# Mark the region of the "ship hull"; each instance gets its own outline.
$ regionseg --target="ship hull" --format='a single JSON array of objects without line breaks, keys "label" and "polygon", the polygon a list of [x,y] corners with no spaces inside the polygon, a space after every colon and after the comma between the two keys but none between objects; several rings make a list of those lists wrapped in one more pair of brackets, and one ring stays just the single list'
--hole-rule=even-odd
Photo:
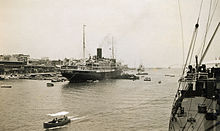
[{"label": "ship hull", "polygon": [[197,80],[191,80],[187,86],[190,87],[194,82],[194,87],[193,89],[193,85],[192,88],[187,88],[187,90],[181,90],[180,95],[174,102],[172,109],[171,114],[169,125],[169,131],[191,131],[195,130],[200,131],[220,131],[220,68],[211,68],[211,73],[207,73],[207,75],[203,75],[203,77],[201,73]]},{"label": "ship hull", "polygon": [[69,82],[74,83],[81,82],[85,82],[89,80],[95,81],[96,80],[110,79],[114,79],[118,78],[121,74],[122,71],[121,70],[107,71],[104,72],[91,70],[62,70],[61,72],[62,76],[66,77],[69,81]]},{"label": "ship hull", "polygon": [[[182,102],[182,108],[183,106],[185,110],[183,114],[178,113],[176,116],[171,118],[169,124],[169,131],[194,131],[219,131],[220,129],[219,120],[220,122],[220,117],[216,114],[210,118],[208,119],[206,113],[200,113],[198,110],[198,105],[202,103],[206,105],[208,105],[208,107],[213,109],[214,110],[218,110],[218,108],[217,101],[212,99],[208,99],[204,97],[194,97],[192,98],[185,98]],[[215,119],[211,118],[213,117],[217,117]],[[194,119],[191,119],[192,118]]]}]

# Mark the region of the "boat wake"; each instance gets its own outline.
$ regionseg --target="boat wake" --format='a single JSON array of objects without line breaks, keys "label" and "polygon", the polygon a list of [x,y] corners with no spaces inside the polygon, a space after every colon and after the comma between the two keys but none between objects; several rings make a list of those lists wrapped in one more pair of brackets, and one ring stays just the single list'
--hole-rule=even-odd
[{"label": "boat wake", "polygon": [[62,126],[56,127],[45,129],[44,130],[46,131],[55,130],[64,129],[62,128],[67,128],[67,125]]},{"label": "boat wake", "polygon": [[67,117],[72,121],[80,120],[86,118],[85,116],[80,117],[72,116]]}]

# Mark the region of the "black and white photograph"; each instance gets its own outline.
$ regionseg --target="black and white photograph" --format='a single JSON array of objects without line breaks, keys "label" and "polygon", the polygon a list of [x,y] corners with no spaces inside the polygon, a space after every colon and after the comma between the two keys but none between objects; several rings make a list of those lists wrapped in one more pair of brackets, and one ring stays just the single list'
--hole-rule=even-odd
[{"label": "black and white photograph", "polygon": [[0,0],[0,131],[220,131],[220,4],[220,0]]}]

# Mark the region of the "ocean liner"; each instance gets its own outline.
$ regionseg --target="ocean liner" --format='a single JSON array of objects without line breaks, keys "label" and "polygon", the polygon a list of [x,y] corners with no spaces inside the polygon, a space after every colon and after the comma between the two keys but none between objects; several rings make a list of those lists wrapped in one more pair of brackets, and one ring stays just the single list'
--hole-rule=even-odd
[{"label": "ocean liner", "polygon": [[82,82],[99,80],[108,79],[115,79],[120,77],[122,72],[122,70],[114,57],[113,41],[112,44],[112,56],[113,58],[104,58],[102,55],[102,48],[97,48],[97,55],[93,57],[85,58],[85,24],[83,27],[83,59],[80,60],[74,67],[70,68],[62,68],[61,71],[62,76],[66,77],[70,82]]},{"label": "ocean liner", "polygon": [[[182,76],[179,80],[179,84],[178,89],[173,102],[171,114],[169,124],[169,131],[220,131],[220,67],[213,67],[207,68],[207,66],[203,61],[212,42],[220,25],[219,22],[207,45],[205,49],[202,53],[200,60],[196,54],[195,59],[195,64],[193,65],[189,64],[191,60],[190,56],[192,56],[196,37],[199,25],[199,19],[198,18],[194,31],[193,36],[184,67],[183,69]],[[209,23],[210,25],[210,20]],[[188,68],[187,67],[188,64]]]},{"label": "ocean liner", "polygon": [[99,48],[97,50],[97,56],[95,56],[92,58],[90,58],[84,62],[78,63],[78,65],[74,67],[76,68],[61,69],[61,74],[65,77],[71,82],[84,82],[92,80],[92,81],[99,80],[108,79],[112,79],[120,77],[122,70],[121,71],[120,66],[117,65],[116,60],[117,59],[103,58],[102,55],[102,50],[103,49]]}]

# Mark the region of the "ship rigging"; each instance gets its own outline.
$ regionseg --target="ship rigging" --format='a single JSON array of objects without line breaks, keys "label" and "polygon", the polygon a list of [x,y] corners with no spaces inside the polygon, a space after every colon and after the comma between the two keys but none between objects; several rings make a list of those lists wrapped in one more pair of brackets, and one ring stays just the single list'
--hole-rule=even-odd
[{"label": "ship rigging", "polygon": [[200,5],[199,12],[193,33],[188,52],[185,63],[184,63],[182,75],[178,82],[179,82],[177,92],[174,98],[174,102],[173,102],[169,125],[169,130],[171,131],[180,130],[184,131],[193,130],[212,130],[216,131],[220,130],[220,68],[213,67],[211,68],[207,68],[203,61],[215,37],[217,32],[220,25],[219,21],[215,29],[215,30],[205,48],[207,33],[211,23],[216,8],[219,1],[216,1],[214,8],[213,14],[211,15],[212,0],[210,2],[209,12],[207,25],[203,43],[201,47],[201,57],[202,58],[198,59],[199,53],[195,57],[196,59],[195,66],[191,65],[191,61],[193,55],[198,32],[200,17],[202,8],[203,0],[202,0]]}]

